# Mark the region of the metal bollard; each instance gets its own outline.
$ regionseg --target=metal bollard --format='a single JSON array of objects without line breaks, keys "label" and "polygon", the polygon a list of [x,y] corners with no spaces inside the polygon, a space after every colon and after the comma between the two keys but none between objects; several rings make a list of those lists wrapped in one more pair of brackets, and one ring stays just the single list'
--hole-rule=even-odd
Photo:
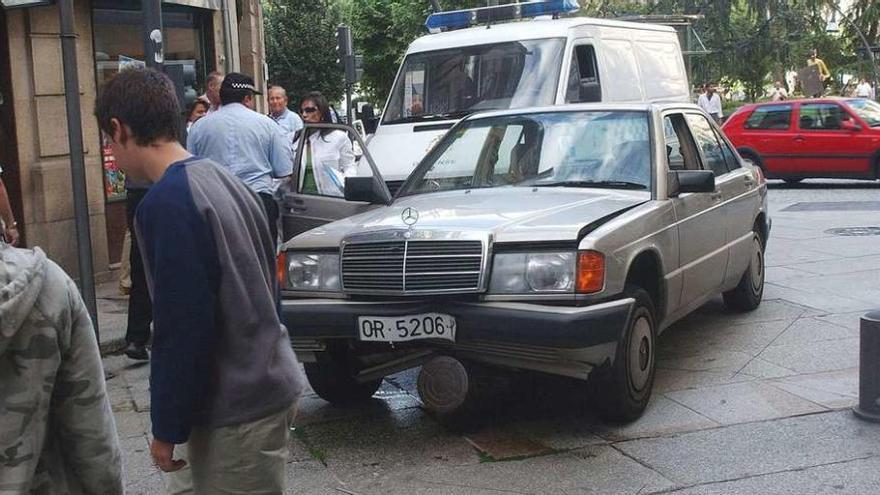
[{"label": "metal bollard", "polygon": [[873,422],[880,422],[880,311],[875,311],[862,316],[860,326],[860,368],[859,391],[859,404],[853,408],[854,414],[861,419]]}]

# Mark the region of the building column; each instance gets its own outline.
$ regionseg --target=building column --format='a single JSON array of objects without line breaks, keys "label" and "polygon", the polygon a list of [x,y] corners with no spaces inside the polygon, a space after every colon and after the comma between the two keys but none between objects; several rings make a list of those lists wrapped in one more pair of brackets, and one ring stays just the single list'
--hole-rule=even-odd
[{"label": "building column", "polygon": [[[22,219],[28,234],[28,245],[40,247],[67,272],[74,275],[78,272],[71,178],[71,168],[68,145],[58,6],[49,6],[9,12],[7,19],[10,41],[12,85],[14,99],[24,214]],[[109,270],[105,221],[103,173],[100,157],[98,128],[93,113],[96,94],[89,0],[75,1],[75,10],[84,149],[94,268],[97,274],[106,276]]]}]

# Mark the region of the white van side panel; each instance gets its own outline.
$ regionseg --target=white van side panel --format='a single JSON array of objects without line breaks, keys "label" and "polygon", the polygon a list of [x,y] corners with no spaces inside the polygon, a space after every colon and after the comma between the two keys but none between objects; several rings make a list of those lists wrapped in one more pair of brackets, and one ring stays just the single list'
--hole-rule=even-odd
[{"label": "white van side panel", "polygon": [[600,81],[602,89],[603,101],[612,102],[633,102],[644,101],[647,96],[642,77],[639,69],[632,42],[627,39],[620,39],[606,38],[601,41],[601,45],[598,49],[601,53],[600,60],[604,66],[605,81]]},{"label": "white van side panel", "polygon": [[638,60],[647,100],[652,101],[689,101],[688,83],[684,65],[677,38],[673,37],[673,40],[643,41],[634,43],[635,55]]}]

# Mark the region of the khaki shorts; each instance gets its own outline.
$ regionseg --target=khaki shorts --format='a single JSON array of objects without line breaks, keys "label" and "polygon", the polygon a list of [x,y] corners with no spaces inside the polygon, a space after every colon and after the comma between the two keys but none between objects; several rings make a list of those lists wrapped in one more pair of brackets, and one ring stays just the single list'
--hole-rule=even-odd
[{"label": "khaki shorts", "polygon": [[296,402],[291,408],[252,422],[212,429],[204,428],[193,428],[187,444],[178,445],[175,450],[175,457],[187,460],[188,464],[184,469],[167,475],[168,492],[173,495],[186,494],[243,494],[266,495],[284,494],[285,488],[285,469],[288,453],[289,431],[296,412]]}]

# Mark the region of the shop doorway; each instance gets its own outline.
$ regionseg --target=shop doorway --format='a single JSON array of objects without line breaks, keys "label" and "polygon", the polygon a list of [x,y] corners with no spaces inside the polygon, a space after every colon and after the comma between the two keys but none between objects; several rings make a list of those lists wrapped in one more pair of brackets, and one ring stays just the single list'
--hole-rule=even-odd
[{"label": "shop doorway", "polygon": [[13,213],[19,224],[19,230],[22,237],[20,245],[24,245],[26,241],[25,223],[23,217],[20,171],[18,156],[12,88],[10,65],[9,42],[8,36],[6,12],[0,8],[0,167],[3,171],[2,178],[10,198]]}]

